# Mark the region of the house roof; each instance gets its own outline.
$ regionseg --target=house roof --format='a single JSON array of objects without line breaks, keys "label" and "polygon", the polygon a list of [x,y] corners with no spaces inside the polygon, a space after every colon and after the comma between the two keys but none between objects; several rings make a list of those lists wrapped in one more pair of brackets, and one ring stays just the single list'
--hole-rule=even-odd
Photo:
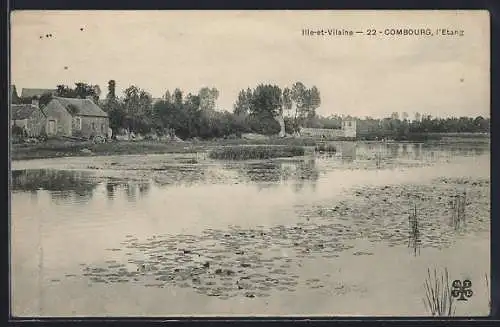
[{"label": "house roof", "polygon": [[53,97],[53,101],[58,101],[71,115],[87,116],[108,117],[108,114],[104,111],[90,99],[68,98],[57,97]]},{"label": "house roof", "polygon": [[21,97],[24,98],[30,98],[36,96],[41,96],[48,93],[53,94],[55,94],[57,90],[55,89],[43,89],[27,88],[23,88],[21,93]]},{"label": "house roof", "polygon": [[20,105],[11,105],[11,120],[21,120],[29,118],[36,110],[39,110],[39,108],[30,104],[22,104]]}]

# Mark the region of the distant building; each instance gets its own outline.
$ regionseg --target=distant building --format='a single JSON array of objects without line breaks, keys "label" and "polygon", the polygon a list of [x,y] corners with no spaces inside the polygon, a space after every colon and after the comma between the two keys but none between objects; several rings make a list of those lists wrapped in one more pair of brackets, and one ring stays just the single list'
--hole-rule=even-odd
[{"label": "distant building", "polygon": [[89,137],[94,136],[101,136],[105,137],[108,135],[109,121],[108,114],[105,112],[89,98],[83,99],[71,98],[53,97],[42,110],[47,118],[47,135],[52,136],[56,135],[63,136]]},{"label": "distant building", "polygon": [[23,129],[27,137],[37,137],[41,135],[45,130],[47,121],[46,116],[43,112],[38,106],[38,104],[36,101],[32,104],[11,104],[11,127],[17,126]]},{"label": "distant building", "polygon": [[344,132],[344,137],[347,138],[356,138],[357,134],[357,123],[356,119],[352,118],[346,118],[342,120],[342,129]]},{"label": "distant building", "polygon": [[49,94],[54,95],[56,95],[57,90],[55,89],[48,89],[28,88],[23,88],[21,94],[20,98],[26,99],[36,97],[40,98],[43,95]]},{"label": "distant building", "polygon": [[341,139],[352,139],[356,138],[357,121],[353,118],[347,118],[342,120],[341,128],[334,129],[332,128],[301,128],[300,133],[301,136],[330,140]]}]

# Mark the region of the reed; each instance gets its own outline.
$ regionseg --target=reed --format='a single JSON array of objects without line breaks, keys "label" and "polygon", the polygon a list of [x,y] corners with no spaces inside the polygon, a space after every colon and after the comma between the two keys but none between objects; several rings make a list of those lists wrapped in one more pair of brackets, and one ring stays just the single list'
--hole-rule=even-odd
[{"label": "reed", "polygon": [[303,156],[305,152],[304,146],[230,146],[226,147],[216,148],[209,153],[209,158],[223,160],[242,160],[263,159],[267,159],[285,157]]},{"label": "reed", "polygon": [[466,218],[466,207],[467,195],[465,190],[462,194],[457,194],[452,201],[452,205],[451,210],[452,212],[450,225],[456,230],[460,230],[461,228],[465,228]]},{"label": "reed", "polygon": [[325,142],[320,143],[316,144],[315,148],[315,152],[326,153],[336,153],[337,151],[337,150],[334,144],[329,143]]},{"label": "reed", "polygon": [[413,252],[415,256],[420,253],[420,246],[421,242],[420,237],[419,220],[417,213],[417,208],[415,203],[414,206],[410,211],[409,216],[409,232],[408,247],[413,249]]},{"label": "reed", "polygon": [[445,268],[443,272],[438,273],[436,268],[431,275],[431,271],[428,267],[428,273],[424,283],[425,297],[423,301],[427,311],[433,316],[453,316],[455,313],[455,309],[454,300],[451,293],[451,285],[447,268]]},{"label": "reed", "polygon": [[378,153],[378,155],[377,153],[375,157],[376,161],[376,165],[377,169],[380,169],[381,165],[381,154]]}]

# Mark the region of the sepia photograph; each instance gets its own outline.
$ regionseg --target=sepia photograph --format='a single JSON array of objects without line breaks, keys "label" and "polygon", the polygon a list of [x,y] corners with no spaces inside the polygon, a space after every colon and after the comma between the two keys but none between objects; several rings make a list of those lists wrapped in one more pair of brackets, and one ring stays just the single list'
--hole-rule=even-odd
[{"label": "sepia photograph", "polygon": [[10,13],[10,308],[12,317],[323,317],[477,317],[490,315],[490,16],[487,10],[272,10],[73,11],[21,10]]}]

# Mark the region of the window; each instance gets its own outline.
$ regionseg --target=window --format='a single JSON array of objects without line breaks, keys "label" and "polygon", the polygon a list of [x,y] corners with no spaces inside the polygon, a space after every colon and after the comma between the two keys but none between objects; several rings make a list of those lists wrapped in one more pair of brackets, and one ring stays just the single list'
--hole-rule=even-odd
[{"label": "window", "polygon": [[82,128],[82,121],[80,117],[76,117],[76,128],[79,130],[83,129]]},{"label": "window", "polygon": [[92,121],[91,126],[92,130],[95,131],[96,130],[95,127],[95,123],[93,122]]},{"label": "window", "polygon": [[101,124],[101,133],[105,133],[105,124]]},{"label": "window", "polygon": [[351,127],[351,122],[346,123],[348,124],[348,127]]}]

